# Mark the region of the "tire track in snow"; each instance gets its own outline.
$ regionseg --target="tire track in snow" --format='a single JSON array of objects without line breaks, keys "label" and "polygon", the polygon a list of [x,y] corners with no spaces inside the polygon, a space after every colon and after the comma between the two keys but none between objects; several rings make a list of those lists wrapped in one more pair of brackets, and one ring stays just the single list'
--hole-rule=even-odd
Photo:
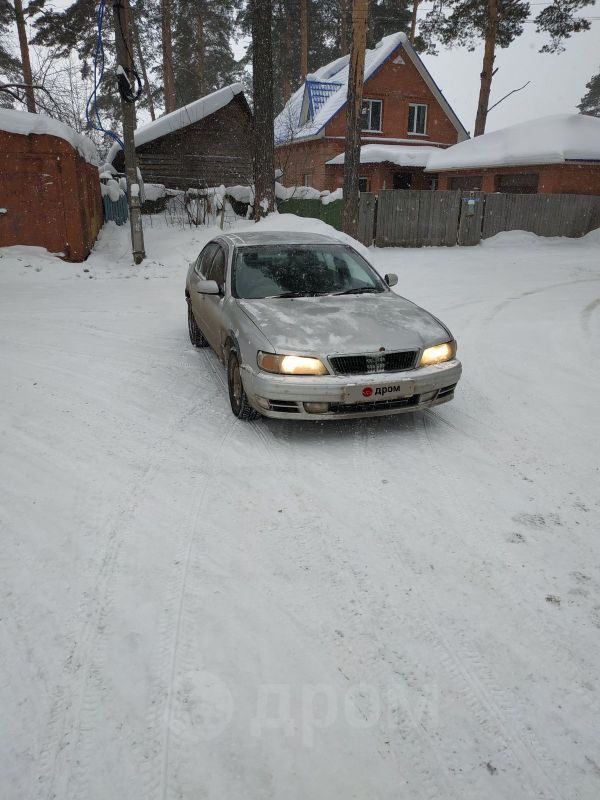
[{"label": "tire track in snow", "polygon": [[[543,752],[530,753],[528,744],[514,728],[494,698],[494,692],[499,689],[492,680],[482,661],[467,644],[467,638],[461,635],[459,642],[449,641],[427,599],[426,591],[424,586],[419,592],[408,590],[403,600],[403,610],[410,609],[404,617],[415,640],[424,639],[439,653],[439,661],[452,683],[460,691],[474,719],[485,734],[490,746],[499,754],[504,750],[504,763],[508,752],[512,753],[512,768],[516,774],[524,769],[529,775],[530,787],[535,797],[557,800],[556,786],[536,760]],[[373,503],[372,511],[376,519],[375,528],[386,533],[381,541],[384,552],[390,542],[398,557],[390,559],[396,569],[403,574],[406,586],[413,587],[422,583],[423,563],[417,563],[409,550],[401,544],[395,528],[391,525],[387,514],[382,513],[382,504]],[[418,452],[423,454],[434,471],[441,471],[440,465],[431,455],[432,446],[425,437],[422,420],[412,414],[414,425],[414,431],[419,441]],[[448,746],[439,737],[429,739],[428,746],[439,749],[444,764],[452,763],[452,752],[443,752]],[[486,795],[485,774],[483,769],[478,778],[480,796]],[[371,490],[375,495],[380,488],[371,482]],[[372,446],[372,438],[367,436],[365,440],[368,446]],[[436,483],[443,483],[444,473]],[[412,496],[419,497],[419,492],[415,491]],[[418,620],[417,625],[412,625],[412,620]],[[430,474],[430,470],[424,470],[423,474]]]},{"label": "tire track in snow", "polygon": [[[454,630],[452,643],[448,641],[442,629],[435,623],[435,632],[471,687],[480,705],[488,715],[494,717],[501,737],[537,781],[541,778],[542,789],[536,787],[536,792],[543,791],[542,796],[554,800],[558,797],[564,799],[564,795],[557,791],[557,776],[548,774],[548,769],[556,771],[557,767],[531,728],[518,713],[513,697],[498,685],[487,663],[469,643],[465,629]],[[456,483],[434,454],[435,449],[427,430],[427,412],[421,417],[421,428],[423,443],[431,459],[432,469],[440,475],[439,485],[446,496],[448,506],[458,513],[464,545],[464,534],[469,532],[472,542],[480,539],[479,531],[474,528],[472,515],[468,513],[459,498],[459,487],[452,492],[447,489],[449,484]],[[436,617],[423,596],[430,622],[435,622]],[[507,597],[513,597],[512,589],[505,578],[504,586]],[[502,586],[496,582],[494,588],[496,593],[502,592]],[[512,555],[504,547],[507,563]],[[551,639],[543,642],[546,647],[550,644]],[[532,635],[536,632],[531,628]]]},{"label": "tire track in snow", "polygon": [[[161,762],[161,775],[159,796],[164,800],[169,797],[170,755],[176,733],[177,721],[175,690],[177,679],[177,673],[188,665],[192,668],[198,668],[197,660],[180,656],[181,651],[187,652],[182,639],[182,632],[185,628],[184,621],[186,613],[186,595],[193,591],[189,586],[189,573],[194,557],[194,546],[196,542],[198,520],[203,510],[210,482],[208,482],[203,489],[193,511],[191,524],[189,527],[184,556],[181,562],[180,575],[177,582],[179,586],[173,637],[169,648],[171,654],[166,702],[163,726],[165,731]],[[231,434],[240,423],[233,416],[217,447],[208,471],[211,476],[217,472],[223,449]]]},{"label": "tire track in snow", "polygon": [[54,689],[49,722],[49,734],[40,752],[40,795],[49,798],[67,796],[73,766],[76,760],[71,752],[74,748],[73,739],[77,734],[85,702],[85,711],[89,714],[93,707],[86,700],[86,685],[90,677],[91,663],[104,630],[106,617],[111,605],[113,575],[122,541],[147,490],[150,475],[157,470],[166,453],[174,431],[197,411],[197,406],[187,410],[168,425],[160,440],[156,444],[146,465],[138,474],[132,489],[122,501],[108,526],[94,563],[100,563],[92,588],[86,592],[79,610],[78,619],[85,620],[79,632],[73,636],[74,642],[70,652],[63,666],[64,683]]}]

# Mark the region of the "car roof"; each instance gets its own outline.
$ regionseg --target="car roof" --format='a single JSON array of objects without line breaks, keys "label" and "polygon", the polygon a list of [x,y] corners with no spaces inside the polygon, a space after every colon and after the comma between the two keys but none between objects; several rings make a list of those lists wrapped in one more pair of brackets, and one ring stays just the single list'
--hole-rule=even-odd
[{"label": "car roof", "polygon": [[256,231],[250,230],[233,233],[221,234],[218,238],[225,239],[234,247],[250,245],[258,246],[263,245],[306,245],[333,244],[344,245],[340,240],[328,235],[319,234],[307,232],[289,231]]}]

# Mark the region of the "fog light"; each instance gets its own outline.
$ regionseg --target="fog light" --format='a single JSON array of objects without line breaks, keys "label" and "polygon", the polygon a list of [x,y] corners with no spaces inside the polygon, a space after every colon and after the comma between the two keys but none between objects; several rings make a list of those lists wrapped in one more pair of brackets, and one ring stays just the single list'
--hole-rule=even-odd
[{"label": "fog light", "polygon": [[303,405],[306,412],[314,414],[327,413],[329,410],[329,404],[322,402],[305,402]]},{"label": "fog light", "polygon": [[269,400],[264,398],[260,396],[255,396],[255,401],[257,405],[266,410],[269,410],[270,406]]}]

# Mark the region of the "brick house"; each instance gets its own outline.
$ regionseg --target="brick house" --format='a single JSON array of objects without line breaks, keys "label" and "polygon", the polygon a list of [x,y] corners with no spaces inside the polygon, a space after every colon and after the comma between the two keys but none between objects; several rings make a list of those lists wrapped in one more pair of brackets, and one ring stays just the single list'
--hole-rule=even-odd
[{"label": "brick house", "polygon": [[481,190],[485,192],[528,193],[600,194],[600,118],[577,114],[560,114],[536,119],[486,134],[458,144],[442,152],[434,152],[428,162],[427,173],[436,175],[439,189]]},{"label": "brick house", "polygon": [[[424,175],[424,168],[432,148],[445,148],[468,138],[468,134],[405,35],[398,33],[383,38],[374,49],[366,51],[363,99],[363,112],[361,190],[374,192],[384,188],[434,188],[435,184],[431,174]],[[285,186],[310,185],[321,190],[334,190],[342,185],[346,104],[349,56],[344,56],[308,75],[306,82],[292,96],[275,121],[276,161],[283,173],[282,182]]]},{"label": "brick house", "polygon": [[[138,165],[146,182],[158,183],[174,189],[202,188],[226,185],[248,184],[252,182],[252,136],[253,118],[241,84],[231,84],[136,129],[134,136]],[[124,172],[124,157],[119,145],[115,143],[109,152],[107,159],[119,172]]]}]

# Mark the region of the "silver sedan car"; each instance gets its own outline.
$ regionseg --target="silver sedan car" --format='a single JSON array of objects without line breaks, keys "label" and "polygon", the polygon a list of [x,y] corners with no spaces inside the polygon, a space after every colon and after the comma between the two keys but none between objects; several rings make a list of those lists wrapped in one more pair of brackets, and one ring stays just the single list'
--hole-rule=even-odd
[{"label": "silver sedan car", "polygon": [[331,237],[307,233],[250,231],[220,235],[208,243],[190,267],[185,287],[190,340],[195,347],[211,346],[226,367],[232,413],[243,420],[262,416],[291,419],[347,418],[396,414],[434,406],[452,400],[462,367],[456,356],[456,342],[447,327],[430,313],[390,290],[398,278],[391,273],[382,278],[357,250]]}]

